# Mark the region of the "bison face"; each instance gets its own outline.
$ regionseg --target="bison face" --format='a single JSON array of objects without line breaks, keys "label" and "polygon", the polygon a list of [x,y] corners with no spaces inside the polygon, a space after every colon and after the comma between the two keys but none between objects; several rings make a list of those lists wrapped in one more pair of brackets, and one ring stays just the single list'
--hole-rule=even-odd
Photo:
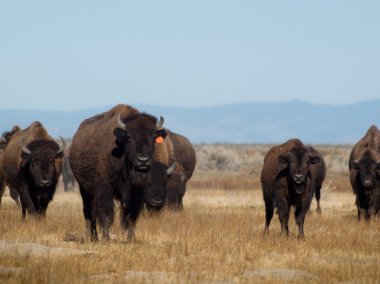
[{"label": "bison face", "polygon": [[[27,145],[26,147],[20,143],[21,151],[22,149],[21,156],[24,162],[22,163],[29,168],[28,173],[32,178],[34,182],[37,187],[46,188],[56,184],[57,178],[57,168],[64,154],[63,155],[64,146],[60,147],[56,142],[48,140],[35,140]],[[63,145],[66,145],[62,137]]]},{"label": "bison face", "polygon": [[145,174],[149,174],[153,156],[155,139],[160,135],[166,138],[166,133],[164,129],[162,129],[163,120],[162,116],[158,123],[156,118],[147,114],[139,114],[126,118],[123,122],[118,116],[118,127],[113,131],[116,138],[115,142],[117,146],[117,148],[113,150],[113,155],[117,157],[124,157],[125,164],[131,171],[132,175],[136,174],[140,176]]},{"label": "bison face", "polygon": [[362,184],[365,189],[366,193],[370,193],[376,181],[377,176],[380,175],[380,160],[377,160],[374,154],[369,151],[365,151],[362,156],[359,160],[354,160],[353,164],[352,165],[352,169],[358,172],[357,177],[358,181]]},{"label": "bison face", "polygon": [[288,178],[294,187],[296,194],[301,194],[304,192],[307,178],[309,173],[309,164],[315,164],[320,163],[320,158],[317,156],[312,156],[307,149],[303,148],[295,148],[290,150],[287,154],[283,154],[279,156],[279,162],[287,166],[287,172]]},{"label": "bison face", "polygon": [[169,178],[176,167],[175,161],[169,168],[164,164],[157,161],[153,161],[151,169],[151,180],[149,184],[144,189],[144,200],[149,210],[160,210],[164,203],[166,195],[166,185]]}]

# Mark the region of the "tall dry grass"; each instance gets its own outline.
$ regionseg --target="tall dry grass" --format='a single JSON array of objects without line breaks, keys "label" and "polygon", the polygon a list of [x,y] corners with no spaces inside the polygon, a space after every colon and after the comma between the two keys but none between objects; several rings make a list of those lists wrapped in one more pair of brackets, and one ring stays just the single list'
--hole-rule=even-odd
[{"label": "tall dry grass", "polygon": [[[20,210],[8,196],[4,197],[0,213],[0,283],[201,283],[380,283],[380,219],[366,223],[357,221],[353,195],[345,186],[348,178],[344,171],[343,160],[327,162],[337,169],[330,172],[322,194],[322,215],[316,215],[314,201],[305,222],[305,241],[297,241],[297,228],[292,215],[290,222],[290,234],[288,238],[280,235],[278,216],[274,215],[269,236],[262,237],[265,215],[258,177],[259,169],[250,169],[250,159],[255,159],[259,168],[260,156],[265,154],[266,146],[227,146],[229,155],[236,155],[236,162],[222,162],[229,166],[224,169],[203,168],[201,159],[184,200],[185,211],[179,212],[165,211],[157,215],[143,214],[137,223],[136,242],[128,242],[116,219],[112,229],[112,241],[92,243],[85,240],[85,224],[82,213],[81,199],[78,192],[63,193],[61,187],[49,207],[46,220],[36,220],[29,218],[22,223]],[[343,157],[346,150],[332,148],[332,156]],[[241,163],[242,159],[248,160],[235,169],[234,163]],[[256,153],[256,158],[249,157],[247,153]]]}]

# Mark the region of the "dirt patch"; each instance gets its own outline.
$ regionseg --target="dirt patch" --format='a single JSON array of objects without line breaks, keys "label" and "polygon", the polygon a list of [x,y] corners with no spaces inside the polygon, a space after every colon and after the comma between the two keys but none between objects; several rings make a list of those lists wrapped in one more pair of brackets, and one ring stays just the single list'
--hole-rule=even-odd
[{"label": "dirt patch", "polygon": [[306,271],[291,269],[269,269],[262,268],[254,270],[248,270],[244,272],[243,277],[250,279],[260,279],[265,280],[274,279],[284,281],[317,281],[318,277]]},{"label": "dirt patch", "polygon": [[82,255],[95,254],[95,251],[91,251],[58,247],[51,247],[43,245],[38,243],[32,242],[20,242],[14,241],[0,240],[0,255],[9,254],[15,254],[23,256],[54,256],[77,255]]},{"label": "dirt patch", "polygon": [[7,278],[17,276],[19,276],[24,270],[23,268],[10,266],[0,266],[0,278]]}]

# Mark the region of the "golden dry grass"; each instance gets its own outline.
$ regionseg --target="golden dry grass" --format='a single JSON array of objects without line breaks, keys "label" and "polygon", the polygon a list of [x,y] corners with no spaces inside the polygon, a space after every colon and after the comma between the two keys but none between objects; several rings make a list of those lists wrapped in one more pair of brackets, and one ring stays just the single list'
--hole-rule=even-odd
[{"label": "golden dry grass", "polygon": [[[313,283],[378,283],[380,278],[380,220],[357,223],[353,194],[331,191],[322,198],[322,216],[316,215],[314,203],[306,219],[305,227],[306,241],[297,241],[297,228],[292,218],[290,224],[291,235],[287,238],[279,235],[280,228],[277,216],[273,219],[269,236],[263,238],[264,208],[260,190],[209,190],[189,189],[184,202],[185,210],[179,213],[167,211],[157,215],[144,214],[138,222],[136,233],[137,241],[128,243],[116,220],[112,229],[113,239],[110,243],[79,242],[85,236],[84,221],[81,210],[81,200],[78,193],[58,193],[49,208],[46,220],[38,221],[28,218],[26,222],[21,222],[19,210],[9,197],[5,197],[1,209],[0,239],[9,241],[4,244],[0,243],[0,283],[107,283],[111,282],[152,283],[266,283],[281,282],[303,283],[307,281]],[[39,244],[35,250],[31,250],[32,243]],[[79,241],[67,242],[69,236]]]},{"label": "golden dry grass", "polygon": [[[305,241],[297,241],[297,229],[292,215],[290,222],[290,234],[288,238],[281,236],[278,216],[274,215],[269,236],[262,237],[265,216],[259,181],[260,160],[268,146],[249,146],[239,147],[231,145],[227,152],[229,156],[245,157],[243,166],[236,169],[215,170],[203,168],[201,159],[184,200],[185,211],[179,212],[165,211],[157,215],[143,214],[137,223],[136,242],[128,242],[116,219],[111,231],[112,241],[93,243],[85,241],[85,224],[82,212],[81,199],[78,192],[63,193],[61,186],[53,201],[49,206],[46,220],[36,220],[29,218],[21,223],[21,213],[9,196],[4,196],[0,213],[0,283],[198,283],[355,283],[380,283],[380,220],[374,220],[368,223],[357,221],[353,195],[345,171],[348,148],[326,147],[328,173],[321,200],[322,216],[315,213],[315,200],[305,222]],[[234,166],[244,158],[235,159]],[[249,161],[251,153],[256,157]],[[225,165],[232,165],[227,160]]]}]

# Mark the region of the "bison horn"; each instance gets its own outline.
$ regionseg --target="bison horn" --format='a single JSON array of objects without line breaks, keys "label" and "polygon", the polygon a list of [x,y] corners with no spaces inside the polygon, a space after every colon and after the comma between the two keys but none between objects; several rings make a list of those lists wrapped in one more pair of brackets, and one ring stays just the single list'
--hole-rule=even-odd
[{"label": "bison horn", "polygon": [[126,130],[126,124],[121,120],[120,115],[119,113],[117,120],[118,127],[124,130]]},{"label": "bison horn", "polygon": [[22,151],[23,152],[26,154],[30,155],[31,153],[31,151],[23,145],[23,143],[25,139],[25,136],[20,142],[20,144],[19,144]]},{"label": "bison horn", "polygon": [[158,122],[156,124],[156,128],[157,130],[161,130],[164,123],[164,119],[161,115],[160,118]]},{"label": "bison horn", "polygon": [[176,167],[176,161],[174,161],[171,166],[166,170],[168,171],[166,171],[168,176],[172,174],[174,171]]},{"label": "bison horn", "polygon": [[66,146],[66,142],[64,138],[60,136],[59,136],[61,140],[62,144],[59,148],[57,152],[57,154],[63,153],[62,152],[65,150]]}]

